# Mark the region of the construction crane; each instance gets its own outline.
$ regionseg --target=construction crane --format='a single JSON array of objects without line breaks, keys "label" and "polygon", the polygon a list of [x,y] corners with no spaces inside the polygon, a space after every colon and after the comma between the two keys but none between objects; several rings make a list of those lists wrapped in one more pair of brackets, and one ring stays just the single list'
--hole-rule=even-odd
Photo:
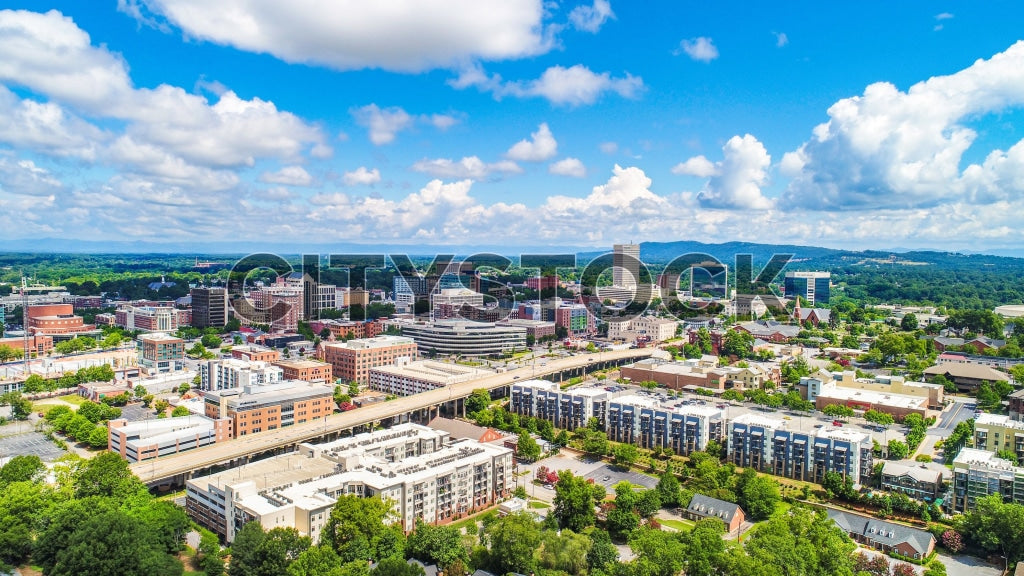
[{"label": "construction crane", "polygon": [[31,369],[29,345],[28,324],[28,286],[26,276],[23,274],[21,278],[22,291],[22,316],[23,346],[25,373],[26,377],[31,375]]}]

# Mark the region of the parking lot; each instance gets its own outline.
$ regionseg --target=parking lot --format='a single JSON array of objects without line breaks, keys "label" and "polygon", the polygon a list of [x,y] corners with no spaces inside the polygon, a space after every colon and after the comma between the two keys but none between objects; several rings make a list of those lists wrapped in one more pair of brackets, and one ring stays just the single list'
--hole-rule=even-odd
[{"label": "parking lot", "polygon": [[585,478],[594,480],[594,482],[605,486],[611,492],[613,487],[620,482],[625,481],[635,485],[642,486],[649,489],[657,486],[658,479],[641,473],[620,469],[612,465],[602,464],[600,467],[593,470],[585,475]]},{"label": "parking lot", "polygon": [[31,431],[16,435],[0,438],[0,462],[5,462],[12,457],[20,455],[35,455],[45,462],[54,461],[65,453],[41,433],[35,431]]},{"label": "parking lot", "polygon": [[144,420],[151,418],[156,418],[152,410],[139,403],[140,404],[132,404],[121,407],[122,412],[121,417],[130,422]]}]

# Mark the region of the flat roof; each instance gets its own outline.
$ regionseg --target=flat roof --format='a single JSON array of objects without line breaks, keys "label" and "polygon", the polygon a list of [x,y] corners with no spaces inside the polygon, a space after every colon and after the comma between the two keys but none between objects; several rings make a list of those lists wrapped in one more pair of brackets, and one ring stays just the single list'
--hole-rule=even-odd
[{"label": "flat roof", "polygon": [[362,350],[400,345],[414,345],[415,341],[411,338],[401,336],[387,335],[382,335],[371,338],[355,339],[345,342],[328,342],[324,343],[324,347],[335,348],[339,348],[355,350]]},{"label": "flat roof", "polygon": [[835,386],[824,387],[816,396],[821,398],[864,402],[876,405],[904,408],[921,408],[923,404],[926,406],[928,399],[924,397],[879,392]]},{"label": "flat roof", "polygon": [[975,423],[976,427],[979,425],[988,425],[997,426],[1019,430],[1024,430],[1024,422],[1011,419],[1008,415],[1002,415],[986,413],[983,413],[975,418]]},{"label": "flat roof", "polygon": [[444,384],[494,374],[494,372],[486,369],[455,364],[451,364],[429,360],[421,360],[402,364],[392,364],[375,367],[370,369],[370,373],[380,373]]},{"label": "flat roof", "polygon": [[271,364],[279,366],[286,366],[292,368],[309,368],[330,366],[330,364],[307,359],[279,359],[271,362]]},{"label": "flat roof", "polygon": [[738,416],[731,421],[736,424],[743,424],[775,429],[781,428],[785,428],[785,421],[780,419],[773,418],[759,414],[748,413]]}]

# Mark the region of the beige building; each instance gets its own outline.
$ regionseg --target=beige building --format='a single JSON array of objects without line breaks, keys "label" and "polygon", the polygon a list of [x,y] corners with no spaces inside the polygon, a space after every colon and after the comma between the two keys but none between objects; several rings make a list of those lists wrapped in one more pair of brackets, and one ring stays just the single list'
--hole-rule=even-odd
[{"label": "beige building", "polygon": [[385,335],[366,339],[357,339],[346,342],[326,342],[321,344],[317,354],[322,354],[321,358],[332,366],[333,377],[349,382],[354,381],[362,385],[369,384],[370,369],[380,366],[393,364],[401,358],[417,359],[418,351],[416,342],[412,338]]},{"label": "beige building", "polygon": [[324,444],[301,444],[296,452],[252,463],[216,474],[187,481],[186,510],[191,518],[231,542],[240,527],[251,521],[259,521],[265,528],[292,527],[317,542],[337,498],[342,494],[381,499],[392,504],[393,519],[407,532],[413,530],[417,517],[429,523],[447,523],[493,504],[508,495],[514,483],[512,451],[504,447],[467,440],[455,441],[445,432],[414,424],[402,424],[392,428],[366,433]]},{"label": "beige building", "polygon": [[[801,387],[806,387],[806,398],[811,401],[815,401],[816,397],[824,392],[836,395],[835,391],[827,392],[835,388],[873,392],[883,395],[890,395],[907,396],[926,399],[924,407],[929,410],[942,410],[944,403],[944,389],[940,385],[923,382],[906,381],[903,376],[877,376],[871,379],[865,378],[857,378],[855,371],[848,371],[831,373],[821,370],[801,381]],[[839,391],[845,395],[849,394]]]},{"label": "beige building", "polygon": [[488,370],[456,364],[428,360],[414,361],[399,359],[395,364],[377,367],[370,370],[369,382],[371,389],[400,396],[415,394],[486,376],[494,373]]},{"label": "beige building", "polygon": [[1020,460],[1024,460],[1024,422],[1013,420],[1004,415],[983,413],[975,419],[975,431],[972,443],[973,448],[997,452],[1001,450],[1008,450],[1014,452]]}]

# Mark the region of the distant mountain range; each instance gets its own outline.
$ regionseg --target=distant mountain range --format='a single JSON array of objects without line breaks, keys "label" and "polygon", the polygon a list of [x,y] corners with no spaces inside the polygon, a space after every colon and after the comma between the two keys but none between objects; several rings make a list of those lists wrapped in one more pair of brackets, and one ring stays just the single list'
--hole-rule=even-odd
[{"label": "distant mountain range", "polygon": [[[597,251],[593,247],[565,246],[433,245],[330,243],[273,243],[264,245],[249,241],[228,241],[204,243],[184,242],[87,241],[44,238],[27,240],[5,240],[0,245],[1,252],[119,254],[179,254],[203,256],[208,255],[241,255],[256,252],[272,252],[284,255],[313,254],[367,253],[406,254],[417,256],[452,253],[462,256],[487,252],[502,254],[514,257],[526,253],[542,254],[575,253],[582,262],[611,251],[611,247]],[[680,256],[691,253],[705,253],[733,267],[736,254],[751,254],[755,262],[766,263],[774,254],[793,254],[790,267],[804,268],[814,266],[842,266],[860,263],[905,265],[924,264],[940,265],[1001,266],[1024,264],[1024,248],[1018,251],[1003,251],[999,254],[968,254],[926,250],[860,251],[785,244],[764,244],[744,242],[731,242],[715,244],[684,240],[673,242],[641,242],[641,259],[646,263],[665,264]]]}]

